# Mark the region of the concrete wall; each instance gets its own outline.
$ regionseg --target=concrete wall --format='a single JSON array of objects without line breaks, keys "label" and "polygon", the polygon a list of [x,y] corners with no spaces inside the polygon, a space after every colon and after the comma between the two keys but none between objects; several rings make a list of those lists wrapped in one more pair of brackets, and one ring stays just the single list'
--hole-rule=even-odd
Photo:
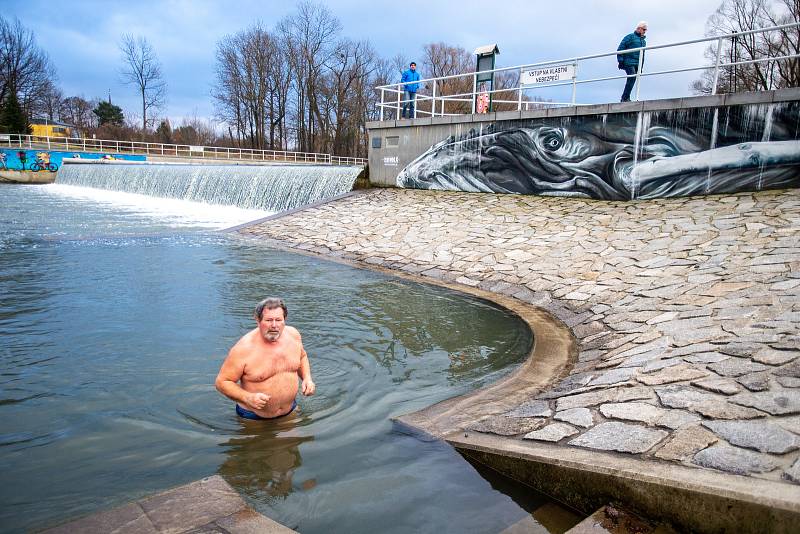
[{"label": "concrete wall", "polygon": [[800,187],[800,88],[774,91],[496,113],[374,122],[368,124],[370,140],[369,169],[371,183],[380,186],[574,196],[621,200],[767,189],[781,187]]}]

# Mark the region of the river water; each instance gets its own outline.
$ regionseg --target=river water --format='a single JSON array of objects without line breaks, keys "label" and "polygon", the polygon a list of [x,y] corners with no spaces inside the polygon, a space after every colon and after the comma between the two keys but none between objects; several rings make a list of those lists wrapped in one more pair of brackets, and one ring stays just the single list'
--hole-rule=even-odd
[{"label": "river water", "polygon": [[[276,250],[212,231],[263,216],[267,213],[59,185],[5,186],[0,189],[0,466],[0,531],[37,530],[214,474],[220,474],[260,512],[300,532],[499,532],[546,503],[542,496],[493,476],[482,477],[448,445],[411,436],[389,419],[496,380],[523,360],[533,342],[522,320],[489,303],[451,291]],[[302,331],[318,394],[300,399],[297,415],[274,422],[243,421],[235,415],[232,403],[215,392],[213,381],[228,348],[253,326],[252,306],[266,295],[283,295],[289,306],[288,323]]]}]

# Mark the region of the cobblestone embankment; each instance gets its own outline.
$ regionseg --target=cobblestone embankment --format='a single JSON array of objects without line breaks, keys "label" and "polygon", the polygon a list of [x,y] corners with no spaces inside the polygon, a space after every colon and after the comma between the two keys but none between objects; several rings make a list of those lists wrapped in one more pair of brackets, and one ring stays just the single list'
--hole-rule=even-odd
[{"label": "cobblestone embankment", "polygon": [[800,190],[618,203],[562,198],[397,190],[371,190],[238,230],[243,234],[273,241],[282,246],[394,269],[508,295],[547,310],[569,326],[580,344],[579,358],[568,377],[509,412],[476,421],[472,428],[477,431],[592,450],[614,451],[644,460],[663,461],[791,484],[800,484],[800,238]]}]

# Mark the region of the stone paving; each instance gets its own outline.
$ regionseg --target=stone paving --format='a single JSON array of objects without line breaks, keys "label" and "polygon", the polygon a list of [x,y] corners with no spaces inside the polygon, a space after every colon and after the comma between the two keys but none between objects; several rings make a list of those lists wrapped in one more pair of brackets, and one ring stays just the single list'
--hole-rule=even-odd
[{"label": "stone paving", "polygon": [[508,413],[477,421],[472,430],[595,450],[614,451],[658,462],[664,461],[796,484],[800,483],[800,227],[800,194],[799,190],[619,203],[544,197],[379,189],[366,191],[238,230],[283,247],[343,258],[506,294],[550,311],[573,331],[581,351],[568,377]]}]

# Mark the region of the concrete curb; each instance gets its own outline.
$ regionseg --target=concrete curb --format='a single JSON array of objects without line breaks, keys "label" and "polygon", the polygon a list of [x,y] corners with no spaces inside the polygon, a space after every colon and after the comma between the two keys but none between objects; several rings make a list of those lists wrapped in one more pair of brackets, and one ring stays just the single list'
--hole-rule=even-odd
[{"label": "concrete curb", "polygon": [[645,461],[626,456],[531,442],[473,432],[458,432],[445,437],[447,441],[466,457],[489,466],[512,478],[540,489],[551,496],[587,513],[609,502],[620,502],[649,518],[669,522],[683,530],[699,532],[795,533],[800,520],[800,487],[774,484],[770,481],[728,475],[709,470],[700,470],[664,462]]}]

